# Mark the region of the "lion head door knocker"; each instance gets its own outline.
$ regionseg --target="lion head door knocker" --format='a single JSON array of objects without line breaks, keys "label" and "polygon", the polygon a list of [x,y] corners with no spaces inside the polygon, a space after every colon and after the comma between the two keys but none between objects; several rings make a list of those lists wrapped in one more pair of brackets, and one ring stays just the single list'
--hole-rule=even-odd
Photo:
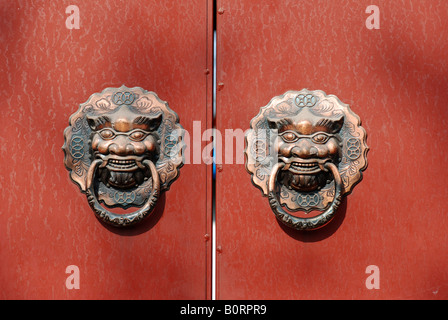
[{"label": "lion head door knocker", "polygon": [[313,230],[324,226],[333,218],[343,196],[349,194],[357,183],[362,179],[362,173],[367,167],[367,157],[366,132],[362,127],[359,117],[351,111],[349,106],[341,102],[336,96],[328,95],[321,91],[309,91],[305,89],[300,91],[288,91],[283,95],[272,99],[267,106],[261,108],[260,112],[251,122],[251,129],[246,137],[246,169],[252,176],[252,182],[268,197],[270,205],[278,220],[290,227],[300,230]]},{"label": "lion head door knocker", "polygon": [[[116,226],[127,226],[140,221],[152,212],[161,193],[166,191],[179,174],[179,168],[183,165],[182,153],[184,145],[182,139],[184,131],[180,125],[178,115],[169,108],[167,103],[159,99],[156,94],[137,87],[129,88],[123,86],[119,88],[108,88],[100,93],[95,93],[84,103],[80,105],[79,110],[70,117],[69,125],[64,132],[65,143],[62,147],[65,153],[64,164],[69,171],[71,179],[79,186],[82,192],[86,194],[89,205],[100,220]],[[130,213],[117,214],[109,210],[115,207],[129,209]]]}]

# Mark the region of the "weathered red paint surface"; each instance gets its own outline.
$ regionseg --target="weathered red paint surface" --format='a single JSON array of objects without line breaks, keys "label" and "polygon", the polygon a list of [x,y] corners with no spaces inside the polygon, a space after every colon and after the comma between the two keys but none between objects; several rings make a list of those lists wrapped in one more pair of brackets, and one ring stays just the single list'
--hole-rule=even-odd
[{"label": "weathered red paint surface", "polygon": [[[217,298],[222,299],[390,299],[448,299],[448,247],[446,201],[448,197],[448,159],[445,152],[448,141],[447,119],[448,83],[448,3],[444,1],[374,1],[380,9],[380,30],[369,30],[364,26],[368,15],[365,11],[372,1],[318,1],[218,0],[218,7],[225,10],[217,19],[218,49],[217,81],[223,84],[217,96],[217,127],[222,131],[227,128],[248,129],[250,120],[274,97],[289,90],[318,89],[337,96],[360,116],[368,135],[368,166],[363,180],[343,202],[334,221],[325,228],[309,233],[292,231],[277,222],[266,198],[251,184],[251,180],[243,165],[223,165],[222,171],[217,171],[217,246],[221,249],[218,257]],[[366,289],[366,267],[376,264],[380,271],[380,289]]]},{"label": "weathered red paint surface", "polygon": [[[2,299],[203,299],[210,296],[210,244],[203,236],[210,232],[211,202],[211,167],[203,164],[183,166],[178,179],[161,198],[152,217],[135,228],[120,230],[105,226],[96,219],[85,197],[71,180],[63,164],[63,133],[69,118],[90,95],[107,87],[136,86],[155,92],[176,111],[184,128],[191,131],[193,121],[201,121],[204,129],[211,124],[211,76],[203,71],[211,68],[212,2],[206,0],[182,1],[83,1],[78,4],[80,12],[80,29],[68,30],[65,25],[67,4],[56,1],[0,1],[0,68],[2,75],[0,86],[1,97],[0,136],[2,154],[0,165],[0,286]],[[80,290],[67,290],[65,283],[68,276],[65,272],[68,265],[77,265],[80,271]]]}]

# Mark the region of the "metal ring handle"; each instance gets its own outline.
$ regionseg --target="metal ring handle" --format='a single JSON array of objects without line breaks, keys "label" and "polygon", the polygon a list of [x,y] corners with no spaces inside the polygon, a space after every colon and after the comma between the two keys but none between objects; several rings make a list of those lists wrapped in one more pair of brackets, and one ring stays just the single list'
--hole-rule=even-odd
[{"label": "metal ring handle", "polygon": [[340,203],[342,195],[342,182],[337,166],[330,162],[325,163],[324,167],[330,170],[334,178],[335,186],[335,195],[329,208],[321,214],[315,217],[309,218],[302,218],[291,215],[284,210],[278,200],[275,193],[275,188],[278,172],[286,165],[280,161],[279,163],[275,164],[271,172],[268,185],[268,197],[271,208],[279,221],[297,230],[313,230],[322,227],[331,221]]},{"label": "metal ring handle", "polygon": [[160,179],[154,163],[149,160],[144,160],[143,164],[150,169],[152,177],[152,188],[150,196],[143,206],[137,211],[127,214],[115,214],[102,207],[96,197],[93,186],[93,182],[96,169],[104,160],[98,159],[93,161],[88,171],[86,178],[86,194],[88,202],[97,217],[105,222],[115,226],[126,226],[137,222],[148,216],[153,211],[160,194]]}]

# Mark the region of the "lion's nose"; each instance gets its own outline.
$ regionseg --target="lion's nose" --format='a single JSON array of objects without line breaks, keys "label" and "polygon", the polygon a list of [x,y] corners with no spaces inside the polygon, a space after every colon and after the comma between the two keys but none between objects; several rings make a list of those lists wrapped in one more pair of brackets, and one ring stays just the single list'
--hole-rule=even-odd
[{"label": "lion's nose", "polygon": [[133,145],[129,143],[126,143],[126,139],[122,138],[124,139],[120,139],[113,143],[109,146],[109,153],[114,155],[123,156],[130,155],[134,154],[135,150]]},{"label": "lion's nose", "polygon": [[293,156],[305,159],[312,158],[318,156],[318,149],[315,147],[310,143],[308,141],[304,140],[305,141],[300,141],[296,146],[291,149],[291,152]]}]

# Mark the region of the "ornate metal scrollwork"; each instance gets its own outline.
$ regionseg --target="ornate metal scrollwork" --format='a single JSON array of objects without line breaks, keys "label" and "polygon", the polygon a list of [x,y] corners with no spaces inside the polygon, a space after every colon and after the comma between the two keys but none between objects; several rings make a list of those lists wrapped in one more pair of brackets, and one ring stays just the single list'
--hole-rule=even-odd
[{"label": "ornate metal scrollwork", "polygon": [[[283,95],[273,98],[267,106],[261,108],[259,113],[251,122],[251,129],[246,138],[246,169],[252,176],[252,182],[268,197],[271,208],[278,219],[283,223],[298,230],[313,230],[323,226],[333,219],[342,197],[350,193],[355,185],[362,179],[362,173],[367,167],[367,155],[366,132],[361,126],[360,118],[345,104],[340,101],[336,96],[328,95],[321,91],[310,91],[305,89],[300,91],[288,91]],[[317,215],[310,214],[317,211]]]},{"label": "ornate metal scrollwork", "polygon": [[[123,86],[119,88],[108,88],[99,93],[94,94],[70,117],[69,125],[64,132],[65,143],[62,148],[65,153],[64,163],[72,179],[86,195],[90,206],[99,219],[115,226],[126,226],[139,222],[153,211],[161,192],[168,190],[170,185],[179,176],[179,168],[183,165],[182,152],[185,145],[182,139],[184,133],[176,113],[170,109],[167,103],[159,99],[156,94],[137,87],[129,88]],[[137,210],[125,214],[114,213],[109,209],[115,207],[129,209],[137,206]]]}]

